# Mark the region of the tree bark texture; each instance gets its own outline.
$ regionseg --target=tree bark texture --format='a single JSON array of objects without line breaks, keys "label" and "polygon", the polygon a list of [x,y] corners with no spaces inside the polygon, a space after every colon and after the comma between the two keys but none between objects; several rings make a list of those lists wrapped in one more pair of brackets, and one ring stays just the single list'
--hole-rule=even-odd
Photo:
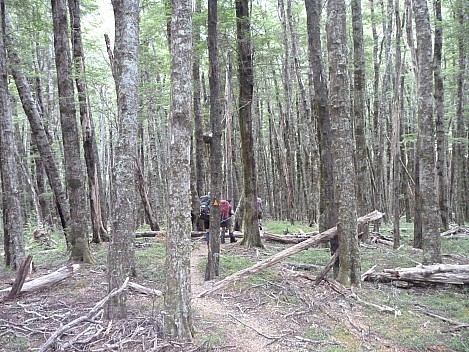
[{"label": "tree bark texture", "polygon": [[205,275],[205,280],[210,280],[219,275],[220,243],[220,206],[222,182],[223,177],[222,158],[223,160],[221,142],[222,134],[221,109],[222,107],[220,102],[218,50],[218,32],[217,27],[218,23],[217,0],[210,0],[208,6],[208,46],[209,62],[210,110],[210,121],[212,136],[210,143],[210,193],[211,203],[208,251],[208,257]]},{"label": "tree bark texture", "polygon": [[353,156],[355,147],[352,134],[352,120],[350,116],[350,103],[347,55],[346,17],[345,0],[329,0],[327,7],[327,43],[329,58],[330,92],[329,99],[332,135],[332,149],[334,153],[334,180],[335,200],[337,204],[337,227],[339,243],[339,270],[337,280],[346,286],[355,285],[360,285],[360,268],[356,214],[355,175]]},{"label": "tree bark texture", "polygon": [[88,90],[85,78],[85,60],[82,39],[80,5],[80,0],[68,0],[71,27],[72,51],[75,74],[75,81],[78,94],[80,121],[81,122],[84,156],[86,166],[88,185],[88,193],[91,215],[91,220],[93,235],[93,242],[98,243],[109,240],[102,215],[103,211],[101,205],[101,194],[100,185],[102,185],[101,175],[94,125],[89,107]]},{"label": "tree bark texture", "polygon": [[447,230],[449,226],[448,182],[447,153],[447,143],[445,117],[444,90],[444,82],[441,70],[442,51],[443,41],[443,22],[441,4],[441,0],[434,0],[435,21],[434,50],[433,61],[434,59],[434,80],[435,84],[434,91],[436,122],[436,135],[437,157],[436,166],[437,176],[438,198],[439,209],[443,230]]},{"label": "tree bark texture", "polygon": [[256,203],[257,197],[256,162],[254,155],[253,126],[252,115],[253,84],[254,86],[252,49],[249,6],[249,0],[236,0],[237,45],[238,51],[239,98],[239,120],[241,144],[241,154],[243,174],[244,209],[243,230],[245,236],[241,243],[251,247],[263,247],[260,236],[258,224]]},{"label": "tree bark texture", "polygon": [[70,220],[70,210],[66,194],[62,182],[58,164],[50,144],[42,118],[41,113],[36,102],[27,77],[22,70],[23,65],[16,49],[18,45],[11,33],[12,29],[7,13],[5,13],[5,25],[6,29],[5,38],[5,42],[8,54],[8,58],[11,65],[10,67],[21,102],[25,113],[28,119],[32,134],[33,143],[37,146],[49,183],[55,198],[55,203],[60,220],[62,228],[65,232]]},{"label": "tree bark texture", "polygon": [[65,0],[51,0],[52,8],[54,32],[54,43],[59,101],[60,119],[64,157],[65,178],[70,210],[70,221],[66,231],[71,247],[71,259],[90,263],[94,262],[88,243],[88,231],[89,227],[85,187],[84,167],[81,158],[79,136],[75,104],[69,41],[67,19],[67,12]]},{"label": "tree bark texture", "polygon": [[[125,279],[135,273],[135,262],[133,244],[134,240],[132,235],[136,229],[136,191],[135,164],[137,156],[137,119],[138,65],[139,19],[139,0],[112,0],[115,20],[115,35],[113,73],[116,88],[118,109],[116,139],[114,153],[114,161],[112,175],[112,203],[111,214],[112,224],[111,228],[112,234],[108,254],[108,292],[121,287]],[[108,302],[106,314],[109,319],[123,319],[127,316],[126,305],[127,293],[123,291]]]},{"label": "tree bark texture", "polygon": [[5,2],[0,0],[0,17],[1,21],[0,36],[0,166],[3,213],[3,228],[5,260],[5,264],[15,270],[19,268],[24,257],[25,253],[23,233],[24,221],[21,200],[21,189],[19,180],[20,168],[15,156],[17,155],[12,116],[12,111],[10,105],[10,97],[8,89],[8,74],[5,43],[4,44]]},{"label": "tree bark texture", "polygon": [[439,234],[440,224],[440,217],[438,211],[438,207],[435,178],[435,147],[433,111],[433,71],[431,31],[427,0],[415,0],[413,3],[413,8],[416,30],[418,61],[418,124],[419,128],[418,139],[418,151],[420,163],[419,177],[420,187],[421,216],[422,226],[422,239],[423,259],[425,264],[441,263],[441,242]]},{"label": "tree bark texture", "polygon": [[173,1],[171,24],[171,112],[169,148],[168,189],[169,196],[168,203],[168,235],[166,239],[166,277],[164,306],[167,313],[164,318],[165,329],[167,334],[181,341],[191,341],[193,332],[191,297],[190,256],[191,248],[190,193],[190,146],[189,142],[192,131],[191,117],[192,119],[192,21],[191,10],[192,2],[188,0]]}]

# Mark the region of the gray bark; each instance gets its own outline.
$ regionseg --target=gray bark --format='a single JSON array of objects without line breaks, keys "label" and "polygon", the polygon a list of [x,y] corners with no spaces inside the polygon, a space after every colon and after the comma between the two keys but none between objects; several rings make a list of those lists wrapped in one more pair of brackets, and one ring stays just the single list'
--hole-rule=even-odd
[{"label": "gray bark", "polygon": [[91,220],[93,235],[93,242],[98,243],[109,240],[102,215],[103,212],[101,198],[102,194],[100,185],[102,184],[94,126],[89,106],[88,97],[88,90],[85,78],[85,62],[81,31],[80,4],[80,0],[68,0],[68,4],[70,15],[72,42],[72,49],[75,72],[75,79],[78,95],[80,119],[82,130],[83,147],[87,174],[88,186],[88,193],[91,215]]},{"label": "gray bark", "polygon": [[70,209],[70,221],[66,230],[71,249],[71,259],[90,263],[94,263],[88,243],[88,219],[84,170],[80,152],[79,131],[76,113],[72,75],[72,67],[68,34],[67,15],[65,0],[52,0],[52,8],[54,32],[54,43],[59,102],[60,118],[64,156],[65,179]]},{"label": "gray bark", "polygon": [[3,228],[5,260],[5,264],[16,270],[20,267],[25,254],[23,231],[24,222],[20,195],[21,193],[19,178],[20,172],[20,168],[15,157],[17,155],[15,141],[11,107],[10,106],[10,98],[8,88],[8,75],[6,53],[4,39],[4,33],[5,5],[3,0],[0,0],[0,18],[1,22],[0,35],[0,167],[2,191],[3,219]]},{"label": "gray bark", "polygon": [[337,276],[337,280],[346,286],[355,285],[360,285],[360,266],[356,217],[355,171],[353,160],[353,155],[355,148],[352,132],[352,120],[350,116],[350,102],[347,57],[346,10],[344,0],[329,0],[327,7],[327,43],[329,58],[329,70],[330,82],[329,107],[332,131],[332,149],[334,153],[334,180],[335,200],[337,204],[337,228],[339,243],[339,270]]},{"label": "gray bark", "polygon": [[166,275],[164,308],[167,313],[164,317],[165,330],[168,335],[180,341],[191,341],[193,332],[191,297],[190,258],[191,246],[190,195],[190,146],[188,142],[192,133],[191,115],[192,109],[192,25],[191,8],[192,2],[188,0],[173,1],[171,24],[171,115],[169,139],[168,188],[169,197],[168,202],[168,235],[166,239]]},{"label": "gray bark", "polygon": [[249,0],[236,0],[236,7],[237,38],[238,58],[239,94],[239,118],[241,145],[241,154],[243,174],[243,182],[244,208],[243,231],[245,235],[241,243],[251,247],[263,247],[260,236],[258,224],[256,203],[257,197],[256,162],[254,155],[253,124],[252,117],[252,105],[254,80],[253,75],[253,63],[249,6]]},{"label": "gray bark", "polygon": [[438,211],[435,177],[435,147],[433,111],[433,72],[431,30],[427,2],[426,0],[413,0],[413,7],[417,42],[418,64],[418,123],[419,131],[418,135],[419,173],[422,231],[422,238],[423,260],[425,264],[441,263],[441,242],[439,234],[440,222],[440,217]]},{"label": "gray bark", "polygon": [[[133,247],[134,237],[128,235],[134,233],[136,229],[136,195],[135,162],[137,155],[137,136],[138,64],[139,18],[139,0],[112,0],[114,12],[115,24],[115,41],[113,57],[113,74],[116,88],[118,109],[116,137],[112,178],[111,240],[108,255],[108,293],[123,285],[125,279],[135,273],[135,256]],[[127,295],[125,290],[108,301],[106,314],[109,319],[123,319],[127,316],[126,303]]]}]

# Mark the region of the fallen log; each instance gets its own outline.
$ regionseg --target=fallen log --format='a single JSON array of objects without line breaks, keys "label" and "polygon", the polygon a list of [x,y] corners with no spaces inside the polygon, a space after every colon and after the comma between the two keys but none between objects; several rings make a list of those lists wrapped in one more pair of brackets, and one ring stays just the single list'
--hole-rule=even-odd
[{"label": "fallen log", "polygon": [[[74,265],[59,268],[59,269],[51,273],[24,283],[21,289],[20,293],[27,293],[39,290],[46,287],[50,286],[71,276],[79,269],[80,265],[78,264],[72,264]],[[12,288],[8,288],[0,290],[0,294],[6,293],[10,292]]]},{"label": "fallen log", "polygon": [[150,295],[159,297],[163,295],[162,291],[161,291],[154,289],[148,288],[139,284],[132,282],[129,281],[128,283],[128,287],[131,289],[140,293]]},{"label": "fallen log", "polygon": [[[198,296],[199,298],[223,288],[240,279],[249,276],[275,264],[299,252],[308,248],[328,241],[337,235],[337,228],[335,227],[323,232],[307,240],[301,242],[278,253],[269,258],[259,262],[248,268],[239,271],[214,284],[211,288],[202,292]],[[384,214],[376,210],[357,219],[358,224],[362,224],[382,218]]]},{"label": "fallen log", "polygon": [[469,265],[453,265],[438,264],[434,265],[419,265],[413,268],[404,268],[386,269],[382,272],[376,272],[374,268],[373,268],[362,275],[362,280],[365,281],[391,282],[396,281],[402,281],[412,283],[418,283],[447,284],[462,285],[469,284]]},{"label": "fallen log", "polygon": [[150,237],[162,237],[166,236],[166,231],[137,231],[135,234],[136,239],[137,238]]},{"label": "fallen log", "polygon": [[294,235],[290,234],[283,235],[270,233],[265,231],[263,235],[263,238],[267,240],[272,241],[288,244],[294,244],[299,243],[308,239],[312,237],[314,235],[309,235],[309,236],[305,234]]}]

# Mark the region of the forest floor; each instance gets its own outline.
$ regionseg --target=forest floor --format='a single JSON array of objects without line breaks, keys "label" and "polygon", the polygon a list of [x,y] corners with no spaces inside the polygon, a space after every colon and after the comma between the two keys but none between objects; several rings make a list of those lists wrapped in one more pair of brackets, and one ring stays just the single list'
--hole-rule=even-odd
[{"label": "forest floor", "polygon": [[[330,256],[327,248],[311,248],[284,261],[222,289],[199,298],[198,294],[211,287],[217,280],[209,282],[203,281],[208,247],[199,237],[193,240],[191,263],[194,342],[183,344],[163,339],[163,299],[129,290],[128,301],[128,319],[124,321],[105,321],[102,311],[65,331],[52,344],[55,351],[237,351],[241,352],[304,351],[469,351],[469,288],[452,285],[398,286],[364,281],[361,288],[345,289],[330,278],[315,286],[314,279]],[[82,265],[74,275],[49,288],[21,296],[14,301],[0,303],[0,351],[38,351],[51,335],[66,324],[78,318],[87,316],[96,303],[106,295],[106,244],[92,246],[98,265]],[[163,290],[164,240],[147,238],[136,241],[137,275],[132,281],[149,288]],[[272,255],[289,246],[266,242],[264,249],[248,249],[236,243],[221,244],[221,279]],[[420,256],[406,243],[398,250],[378,244],[361,247],[363,271],[373,264],[379,267],[413,266]],[[36,270],[30,277],[38,277],[55,270],[62,264],[66,264],[68,254],[59,248],[44,249],[37,246],[33,250]],[[445,249],[454,248],[453,255],[444,257],[446,263],[469,264],[469,239],[457,239],[444,244]],[[8,271],[0,271],[0,289],[10,286],[16,274]],[[307,264],[311,267],[307,271],[296,268],[299,263]]]}]

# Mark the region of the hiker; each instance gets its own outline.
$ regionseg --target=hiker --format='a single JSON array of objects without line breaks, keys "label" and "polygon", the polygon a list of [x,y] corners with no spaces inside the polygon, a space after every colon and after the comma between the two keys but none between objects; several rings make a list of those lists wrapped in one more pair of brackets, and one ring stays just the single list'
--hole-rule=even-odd
[{"label": "hiker", "polygon": [[[233,232],[232,221],[231,216],[233,215],[233,211],[230,202],[226,200],[220,200],[221,227],[220,232],[221,243],[225,243],[225,232],[229,231],[230,243],[237,242],[234,236]],[[204,238],[208,244],[209,238],[210,214],[210,194],[200,197],[200,218],[204,223],[204,227],[206,232]]]},{"label": "hiker", "polygon": [[257,205],[258,221],[259,229],[262,230],[262,222],[263,208],[262,199],[259,197],[257,197]]},{"label": "hiker", "polygon": [[220,203],[221,225],[221,230],[220,234],[221,238],[221,243],[225,243],[225,236],[227,230],[230,238],[230,243],[234,243],[237,242],[233,232],[232,217],[234,213],[231,205],[229,200],[221,200]]}]

